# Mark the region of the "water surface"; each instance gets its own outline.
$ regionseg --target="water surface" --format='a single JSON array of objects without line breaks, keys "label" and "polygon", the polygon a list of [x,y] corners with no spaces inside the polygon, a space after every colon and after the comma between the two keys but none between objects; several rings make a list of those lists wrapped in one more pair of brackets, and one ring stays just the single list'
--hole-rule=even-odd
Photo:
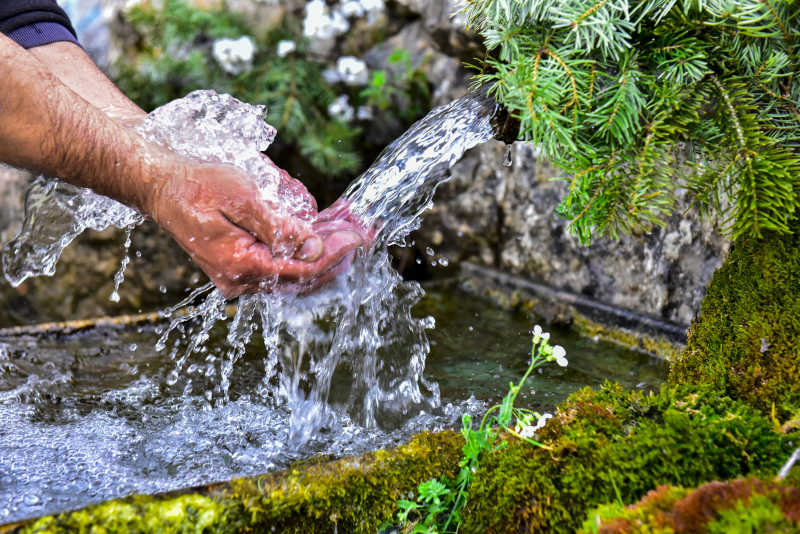
[{"label": "water surface", "polygon": [[[505,393],[509,380],[517,381],[526,368],[529,355],[531,322],[522,314],[499,310],[466,295],[447,290],[432,290],[413,308],[416,317],[432,316],[438,327],[428,331],[431,347],[425,370],[426,379],[438,382],[441,393],[441,407],[409,414],[404,420],[389,413],[373,427],[366,427],[348,418],[345,408],[333,410],[314,437],[302,444],[291,444],[289,406],[275,400],[264,386],[263,340],[255,336],[231,375],[230,400],[208,399],[201,393],[187,393],[181,383],[167,384],[174,362],[166,353],[153,350],[159,334],[154,326],[97,329],[69,335],[17,336],[0,342],[0,523],[53,513],[133,493],[154,493],[275,470],[315,454],[349,455],[401,443],[420,430],[457,427],[462,413],[478,414]],[[553,331],[552,341],[566,347],[570,364],[566,369],[547,364],[518,398],[521,404],[550,411],[559,400],[584,385],[599,385],[608,378],[630,387],[655,387],[664,379],[665,365],[651,357],[578,337],[566,331]],[[206,345],[211,355],[225,342],[225,328],[218,328]],[[335,374],[332,400],[336,401],[336,391],[351,374]]]}]

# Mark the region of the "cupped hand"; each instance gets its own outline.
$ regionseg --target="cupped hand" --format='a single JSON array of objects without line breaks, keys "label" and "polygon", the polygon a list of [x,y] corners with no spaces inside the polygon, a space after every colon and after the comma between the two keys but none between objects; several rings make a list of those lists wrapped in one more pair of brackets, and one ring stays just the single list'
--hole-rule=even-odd
[{"label": "cupped hand", "polygon": [[343,262],[363,241],[360,234],[347,227],[315,227],[307,220],[283,213],[280,208],[264,201],[257,187],[247,175],[233,166],[217,164],[201,164],[183,160],[154,189],[146,209],[158,224],[167,230],[187,252],[225,296],[231,298],[247,292],[271,291],[284,286],[299,291],[319,285],[334,275]]}]

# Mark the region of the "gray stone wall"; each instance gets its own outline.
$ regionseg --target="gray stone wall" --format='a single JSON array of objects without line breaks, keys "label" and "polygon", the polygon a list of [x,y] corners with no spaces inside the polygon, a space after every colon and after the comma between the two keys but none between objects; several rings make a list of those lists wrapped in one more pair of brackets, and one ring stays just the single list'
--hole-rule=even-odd
[{"label": "gray stone wall", "polygon": [[439,188],[433,209],[428,213],[414,240],[419,252],[432,247],[435,255],[419,254],[431,263],[444,257],[450,262],[471,261],[516,274],[641,313],[688,325],[699,310],[706,285],[728,251],[728,241],[722,238],[712,222],[701,220],[691,212],[687,217],[673,216],[664,228],[657,228],[645,235],[623,236],[619,240],[597,239],[589,246],[582,245],[567,229],[567,221],[554,212],[566,189],[566,182],[553,180],[561,173],[539,157],[532,145],[520,143],[513,144],[511,168],[503,165],[507,148],[503,143],[495,141],[472,150],[452,169],[450,181]]}]

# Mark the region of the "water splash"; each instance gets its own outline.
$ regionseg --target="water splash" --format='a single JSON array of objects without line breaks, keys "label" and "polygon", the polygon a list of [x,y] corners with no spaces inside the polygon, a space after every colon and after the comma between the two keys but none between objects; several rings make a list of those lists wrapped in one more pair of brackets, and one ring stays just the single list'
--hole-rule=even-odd
[{"label": "water splash", "polygon": [[[373,247],[357,254],[351,269],[321,290],[309,295],[257,294],[242,296],[228,329],[226,348],[211,350],[205,345],[215,325],[228,319],[225,298],[210,285],[200,288],[166,315],[192,304],[187,314],[174,317],[162,333],[156,348],[168,351],[175,368],[166,376],[166,384],[187,394],[201,392],[208,401],[219,407],[228,401],[231,373],[246,350],[253,350],[255,332],[263,341],[264,374],[257,392],[263,400],[291,411],[289,437],[292,443],[304,444],[335,412],[366,427],[395,428],[414,414],[440,405],[439,387],[422,376],[429,345],[425,330],[433,327],[433,320],[412,318],[411,309],[424,293],[418,284],[404,281],[391,266],[387,246],[404,244],[406,236],[420,225],[420,215],[431,205],[436,188],[446,172],[468,149],[492,137],[491,117],[495,104],[474,93],[430,112],[385,150],[376,161],[344,194],[352,213],[378,232]],[[255,178],[264,199],[275,207],[303,217],[310,212],[307,200],[284,185],[279,174],[261,154],[275,137],[275,130],[262,120],[263,109],[211,91],[197,91],[153,111],[139,128],[140,134],[185,156],[236,165]],[[142,220],[138,213],[102,196],[55,181],[40,179],[37,186],[48,194],[29,195],[24,232],[4,250],[5,276],[15,284],[34,274],[51,274],[62,249],[85,228],[128,227]],[[55,233],[66,237],[54,240]]]},{"label": "water splash", "polygon": [[125,240],[123,244],[124,250],[123,257],[119,268],[114,276],[114,288],[109,298],[110,301],[115,302],[120,302],[119,288],[124,280],[125,271],[130,261],[130,247],[132,243],[131,234],[135,227],[134,226],[130,226],[125,229]]}]

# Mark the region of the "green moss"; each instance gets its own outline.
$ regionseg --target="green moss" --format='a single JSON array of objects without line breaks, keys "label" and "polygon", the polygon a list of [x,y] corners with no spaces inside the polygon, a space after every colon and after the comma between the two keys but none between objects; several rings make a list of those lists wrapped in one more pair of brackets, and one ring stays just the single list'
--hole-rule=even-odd
[{"label": "green moss", "polygon": [[712,534],[798,533],[798,507],[800,503],[800,489],[779,483],[752,478],[721,482],[712,482],[691,490],[678,487],[659,487],[635,505],[624,507],[615,504],[602,506],[591,512],[581,532],[596,534],[673,534],[677,533]]},{"label": "green moss", "polygon": [[727,261],[715,274],[706,294],[699,319],[691,328],[688,346],[671,368],[670,381],[674,383],[710,384],[734,398],[745,400],[755,406],[768,411],[775,406],[780,414],[785,416],[796,412],[800,402],[800,283],[800,232],[788,236],[770,235],[763,239],[744,239],[737,241]]},{"label": "green moss", "polygon": [[641,532],[649,534],[674,534],[674,529],[672,523],[664,520],[665,514],[669,514],[674,505],[687,494],[688,490],[680,487],[660,486],[656,489],[651,491],[636,505],[627,507],[618,503],[602,505],[589,513],[580,532],[596,534],[609,532],[626,533]]},{"label": "green moss", "polygon": [[624,328],[611,326],[594,321],[576,310],[573,310],[573,317],[572,328],[583,336],[613,343],[636,350],[642,350],[650,354],[671,362],[677,358],[684,346],[661,335],[643,333]]},{"label": "green moss", "polygon": [[723,510],[718,519],[708,525],[707,530],[708,534],[745,534],[768,533],[795,534],[799,532],[796,523],[789,520],[783,513],[778,505],[766,496],[758,495],[747,501],[739,501],[733,509]]},{"label": "green moss", "polygon": [[99,534],[108,532],[177,533],[273,532],[310,534],[340,532],[374,534],[381,523],[392,516],[397,499],[407,496],[421,482],[442,474],[453,476],[457,470],[462,442],[461,436],[453,432],[419,434],[407,444],[391,450],[381,450],[357,457],[331,461],[324,459],[305,462],[287,471],[210,487],[204,495],[198,493],[173,497],[157,497],[139,496],[112,501],[74,512],[42,518],[22,529],[24,533],[90,532]]},{"label": "green moss", "polygon": [[226,524],[227,514],[226,508],[222,503],[204,496],[195,494],[166,499],[139,496],[123,500],[112,501],[71,513],[42,518],[22,530],[26,533],[89,532],[98,534],[118,532],[183,533],[196,533],[221,531],[220,526]]},{"label": "green moss", "polygon": [[460,532],[490,533],[509,532],[573,532],[581,525],[589,509],[603,503],[614,502],[631,503],[661,483],[692,486],[709,480],[731,478],[751,473],[775,473],[791,450],[788,437],[777,431],[767,417],[744,402],[735,401],[712,388],[679,386],[665,387],[657,394],[627,391],[617,384],[608,384],[598,392],[587,388],[575,394],[563,405],[542,436],[548,449],[535,448],[517,440],[486,459],[477,473]]}]

